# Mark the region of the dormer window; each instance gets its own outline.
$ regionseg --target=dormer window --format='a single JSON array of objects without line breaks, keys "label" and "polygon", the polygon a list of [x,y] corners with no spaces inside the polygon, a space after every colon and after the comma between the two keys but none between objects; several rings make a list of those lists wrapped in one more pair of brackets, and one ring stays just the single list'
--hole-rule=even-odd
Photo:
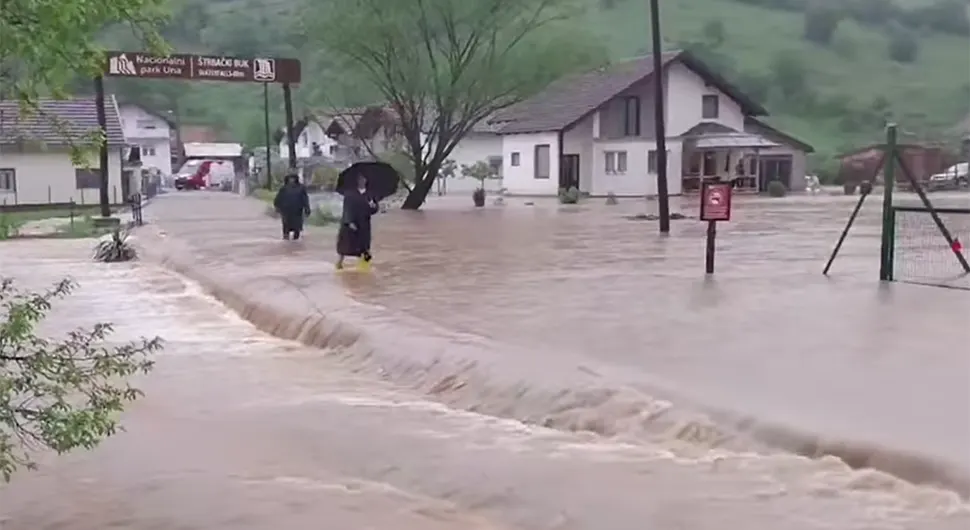
[{"label": "dormer window", "polygon": [[702,95],[702,118],[706,120],[714,120],[719,118],[719,96],[715,94]]}]

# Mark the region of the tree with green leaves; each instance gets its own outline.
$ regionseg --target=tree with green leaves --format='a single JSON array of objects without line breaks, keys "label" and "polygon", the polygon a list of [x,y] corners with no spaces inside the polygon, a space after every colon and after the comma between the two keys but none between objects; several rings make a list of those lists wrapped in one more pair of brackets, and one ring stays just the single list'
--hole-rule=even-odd
[{"label": "tree with green leaves", "polygon": [[103,51],[96,40],[98,33],[108,26],[125,25],[153,50],[164,50],[164,44],[157,30],[158,26],[164,19],[164,0],[76,0],[68,2],[45,0],[0,0],[0,78],[0,99],[18,99],[28,105],[41,95],[65,96],[64,89],[79,73],[91,79],[103,71],[104,63]]},{"label": "tree with green leaves", "polygon": [[[584,34],[581,13],[572,0],[332,0],[311,2],[305,22],[304,33],[318,44],[319,54],[328,54],[341,64],[340,74],[364,85],[359,90],[375,90],[398,117],[415,178],[402,208],[417,209],[423,205],[446,159],[457,144],[476,125],[496,112],[532,95],[552,81],[571,72],[605,61],[606,53]],[[339,79],[329,84],[340,85]]]},{"label": "tree with green leaves", "polygon": [[41,294],[18,290],[11,279],[0,279],[0,475],[7,481],[18,468],[33,468],[32,450],[51,450],[61,453],[78,448],[90,449],[118,429],[118,416],[126,403],[138,397],[141,393],[125,381],[134,374],[148,372],[153,365],[150,355],[161,348],[163,342],[158,337],[112,347],[105,342],[112,329],[111,324],[97,324],[90,328],[70,331],[61,340],[38,337],[36,328],[51,309],[54,302],[69,294],[75,285],[66,279]]},{"label": "tree with green leaves", "polygon": [[[159,338],[118,346],[104,342],[112,330],[110,324],[97,324],[91,328],[71,331],[59,341],[37,335],[37,327],[57,300],[69,294],[75,285],[66,279],[43,293],[18,290],[11,279],[0,278],[0,476],[7,480],[18,468],[34,466],[31,454],[34,449],[64,452],[77,448],[90,448],[118,429],[118,416],[126,403],[140,394],[126,382],[128,377],[152,368],[151,354],[162,346]],[[65,97],[73,80],[80,76],[91,78],[103,72],[104,56],[96,38],[101,31],[111,25],[126,25],[155,52],[165,49],[156,27],[164,19],[163,0],[78,0],[67,2],[44,0],[0,0],[0,99],[18,100],[24,112],[37,112],[37,98],[44,96]],[[93,143],[104,139],[95,135]]]}]

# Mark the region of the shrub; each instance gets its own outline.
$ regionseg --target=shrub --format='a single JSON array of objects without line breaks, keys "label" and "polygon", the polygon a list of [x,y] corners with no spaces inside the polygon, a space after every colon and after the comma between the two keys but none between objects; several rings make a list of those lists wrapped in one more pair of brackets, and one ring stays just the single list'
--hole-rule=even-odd
[{"label": "shrub", "polygon": [[888,56],[894,61],[902,63],[911,63],[915,61],[919,52],[919,44],[912,32],[902,27],[895,27],[890,30],[888,48]]},{"label": "shrub", "polygon": [[822,45],[829,45],[832,41],[843,14],[832,7],[826,6],[817,6],[806,12],[804,18],[804,39]]},{"label": "shrub", "polygon": [[308,219],[308,223],[315,226],[327,226],[339,223],[341,219],[341,216],[336,214],[328,207],[324,205],[318,205],[309,217]]},{"label": "shrub", "polygon": [[726,30],[723,21],[719,19],[710,19],[704,26],[702,31],[704,36],[708,43],[718,47],[723,44],[726,38]]},{"label": "shrub", "polygon": [[802,59],[799,55],[789,52],[782,51],[776,54],[773,59],[771,68],[774,80],[782,94],[787,99],[791,99],[806,91],[807,81],[807,70]]},{"label": "shrub", "polygon": [[115,230],[114,232],[101,237],[95,247],[93,258],[95,261],[108,263],[132,261],[137,259],[137,253],[132,240],[127,231]]},{"label": "shrub", "polygon": [[780,198],[787,196],[788,190],[784,184],[780,181],[776,180],[771,180],[767,185],[767,192],[770,197]]},{"label": "shrub", "polygon": [[21,224],[14,216],[0,212],[0,240],[8,239],[16,236]]},{"label": "shrub", "polygon": [[558,197],[561,204],[577,204],[580,198],[580,194],[579,190],[575,187],[571,187],[567,189],[560,189],[559,192]]}]

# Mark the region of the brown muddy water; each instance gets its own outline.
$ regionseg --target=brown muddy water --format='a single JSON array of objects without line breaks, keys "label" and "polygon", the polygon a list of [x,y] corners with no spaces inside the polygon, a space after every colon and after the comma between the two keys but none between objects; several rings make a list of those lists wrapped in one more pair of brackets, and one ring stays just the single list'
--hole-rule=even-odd
[{"label": "brown muddy water", "polygon": [[51,330],[105,319],[118,323],[120,338],[159,333],[170,341],[156,371],[142,382],[148,396],[126,415],[127,431],[90,453],[44,458],[42,471],[22,475],[0,493],[2,528],[318,528],[322,520],[342,528],[556,528],[569,529],[710,528],[966,528],[970,512],[956,494],[872,470],[852,471],[836,458],[805,459],[788,453],[836,454],[852,463],[962,490],[970,458],[970,363],[966,349],[970,303],[966,292],[904,285],[876,287],[872,218],[865,219],[829,281],[818,274],[848,202],[825,198],[742,204],[737,222],[723,228],[718,278],[702,280],[702,231],[694,221],[677,222],[672,237],[658,238],[653,225],[624,219],[642,204],[564,209],[544,204],[477,211],[446,203],[419,214],[394,213],[379,217],[375,275],[333,274],[330,233],[317,231],[303,244],[285,245],[259,203],[203,192],[162,198],[146,212],[153,224],[138,235],[150,256],[191,276],[261,329],[320,349],[268,337],[206,295],[197,285],[150,263],[109,268],[82,262],[90,242],[21,242],[2,247],[0,270],[35,285],[72,273],[83,287],[52,317]]}]

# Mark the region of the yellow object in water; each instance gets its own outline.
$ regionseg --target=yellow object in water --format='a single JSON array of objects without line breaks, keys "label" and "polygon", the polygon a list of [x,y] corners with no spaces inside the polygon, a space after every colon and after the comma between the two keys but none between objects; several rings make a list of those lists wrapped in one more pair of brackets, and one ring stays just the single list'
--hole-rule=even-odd
[{"label": "yellow object in water", "polygon": [[371,272],[371,263],[367,260],[360,259],[357,264],[357,270],[361,272]]}]

